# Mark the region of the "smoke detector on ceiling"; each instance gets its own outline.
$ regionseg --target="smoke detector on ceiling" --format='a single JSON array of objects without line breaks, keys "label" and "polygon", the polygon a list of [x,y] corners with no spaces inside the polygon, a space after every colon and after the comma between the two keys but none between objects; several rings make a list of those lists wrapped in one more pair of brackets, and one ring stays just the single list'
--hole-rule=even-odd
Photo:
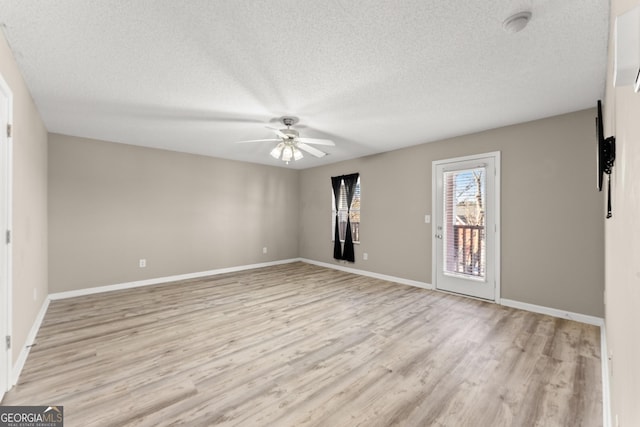
[{"label": "smoke detector on ceiling", "polygon": [[512,15],[505,19],[503,23],[503,28],[506,32],[511,33],[515,33],[523,30],[531,19],[532,15],[531,11],[523,11]]}]

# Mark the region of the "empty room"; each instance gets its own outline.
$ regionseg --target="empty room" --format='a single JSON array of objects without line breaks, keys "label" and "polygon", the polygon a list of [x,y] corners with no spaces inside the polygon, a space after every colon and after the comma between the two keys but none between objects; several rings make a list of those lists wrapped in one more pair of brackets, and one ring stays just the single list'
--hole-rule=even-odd
[{"label": "empty room", "polygon": [[583,426],[628,427],[640,425],[640,138],[640,3],[636,0],[537,1],[319,1],[119,0],[74,1],[0,0],[0,335],[0,425],[63,426]]}]

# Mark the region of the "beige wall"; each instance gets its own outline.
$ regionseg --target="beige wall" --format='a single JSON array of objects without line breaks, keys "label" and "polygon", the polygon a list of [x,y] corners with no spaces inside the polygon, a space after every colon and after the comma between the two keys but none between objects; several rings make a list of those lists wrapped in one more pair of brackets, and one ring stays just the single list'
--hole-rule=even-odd
[{"label": "beige wall", "polygon": [[[431,252],[431,224],[424,224],[424,214],[431,214],[431,163],[436,160],[500,150],[502,158],[502,298],[595,316],[603,317],[603,197],[595,189],[595,170],[594,109],[465,136],[302,171],[301,190],[300,257],[336,264],[332,258],[331,225],[331,195],[330,176],[355,172],[361,173],[361,244],[356,246],[356,261],[353,268],[424,282],[432,283]],[[368,252],[368,261],[361,260],[363,252]]]},{"label": "beige wall", "polygon": [[0,73],[13,92],[13,246],[12,326],[14,362],[24,348],[28,334],[47,294],[47,133],[39,114],[18,68],[12,53],[0,31]]},{"label": "beige wall", "polygon": [[[614,89],[612,83],[613,55],[613,31],[610,35],[608,76],[604,111],[606,136],[616,136],[617,156],[612,176],[613,186],[613,217],[605,222],[606,316],[608,350],[612,356],[610,384],[611,388],[612,418],[618,417],[620,426],[640,426],[640,94],[634,92],[630,86]],[[640,4],[637,0],[613,0],[611,4],[611,30],[615,17]]]},{"label": "beige wall", "polygon": [[[49,289],[51,293],[127,282],[291,258],[297,257],[298,201],[298,173],[292,170],[60,135],[49,134],[49,246],[50,262]],[[147,268],[139,268],[138,261],[146,258]],[[265,246],[269,249],[266,255],[261,252]]]}]

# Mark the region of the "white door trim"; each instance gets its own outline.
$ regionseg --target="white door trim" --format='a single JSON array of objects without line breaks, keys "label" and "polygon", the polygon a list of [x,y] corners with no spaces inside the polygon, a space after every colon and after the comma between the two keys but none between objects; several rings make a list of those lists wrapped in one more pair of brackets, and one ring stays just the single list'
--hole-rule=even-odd
[{"label": "white door trim", "polygon": [[435,236],[438,232],[437,227],[436,215],[437,203],[437,174],[436,167],[441,164],[460,162],[474,161],[482,158],[493,157],[495,164],[495,193],[494,198],[495,224],[496,228],[495,235],[494,253],[495,265],[495,290],[494,301],[499,304],[501,296],[501,214],[500,210],[501,202],[501,151],[493,151],[495,152],[482,153],[471,155],[432,161],[432,183],[431,187],[432,203],[432,231],[431,238],[432,246],[431,250],[432,256],[432,285],[437,291],[437,244]]},{"label": "white door trim", "polygon": [[[4,276],[0,280],[5,284],[0,286],[0,312],[4,313],[0,318],[0,349],[6,357],[0,362],[2,373],[0,388],[0,399],[13,384],[12,374],[12,350],[6,348],[5,337],[12,336],[12,242],[6,242],[6,232],[12,230],[12,168],[13,164],[12,149],[12,137],[7,135],[6,129],[0,129],[0,135],[2,142],[0,146],[0,169],[3,176],[0,182],[4,183],[0,189],[0,207],[4,212],[4,223],[0,225],[0,242],[6,249],[3,256],[0,256],[0,270]],[[13,124],[13,95],[9,86],[0,74],[0,92],[3,100],[6,96],[7,108],[7,124]]]}]

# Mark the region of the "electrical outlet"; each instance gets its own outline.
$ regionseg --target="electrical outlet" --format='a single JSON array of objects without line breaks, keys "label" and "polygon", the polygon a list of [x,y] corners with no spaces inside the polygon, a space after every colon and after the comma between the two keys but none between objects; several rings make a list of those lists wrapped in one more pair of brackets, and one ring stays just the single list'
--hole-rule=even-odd
[{"label": "electrical outlet", "polygon": [[366,253],[363,253],[363,260],[368,260],[368,253],[364,252]]},{"label": "electrical outlet", "polygon": [[427,215],[424,216],[424,220],[426,224],[429,224],[431,221],[431,216],[427,214]]},{"label": "electrical outlet", "polygon": [[263,247],[262,252],[263,254],[267,254],[268,249],[266,248],[268,247]]},{"label": "electrical outlet", "polygon": [[146,259],[140,259],[139,262],[139,267],[141,268],[145,268],[146,266]]}]

